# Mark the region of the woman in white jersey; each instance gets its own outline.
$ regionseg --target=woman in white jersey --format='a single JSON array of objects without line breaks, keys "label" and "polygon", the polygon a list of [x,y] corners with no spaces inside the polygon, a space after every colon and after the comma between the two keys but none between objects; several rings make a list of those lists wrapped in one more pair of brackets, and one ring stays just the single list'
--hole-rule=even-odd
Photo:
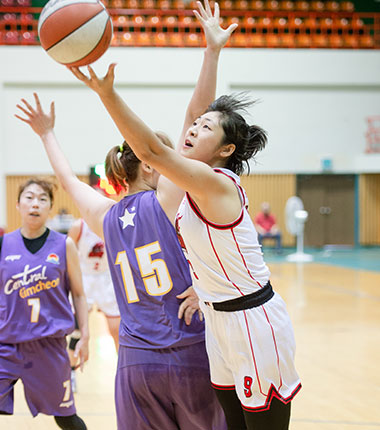
[{"label": "woman in white jersey", "polygon": [[226,414],[229,429],[248,429],[283,430],[288,429],[290,418],[290,402],[302,386],[294,366],[295,343],[292,326],[283,300],[272,289],[269,279],[270,274],[263,258],[256,231],[248,213],[245,193],[238,183],[245,163],[266,145],[266,134],[260,127],[248,125],[239,111],[244,111],[251,103],[232,96],[223,96],[210,105],[206,112],[196,119],[184,134],[179,152],[165,146],[145,124],[125,103],[116,92],[113,85],[115,64],[111,64],[107,74],[102,80],[98,78],[92,68],[88,66],[89,78],[76,68],[71,69],[74,75],[97,93],[123,136],[139,159],[143,160],[186,192],[177,214],[176,225],[193,270],[196,289],[206,321],[207,346],[211,370],[211,380]]}]

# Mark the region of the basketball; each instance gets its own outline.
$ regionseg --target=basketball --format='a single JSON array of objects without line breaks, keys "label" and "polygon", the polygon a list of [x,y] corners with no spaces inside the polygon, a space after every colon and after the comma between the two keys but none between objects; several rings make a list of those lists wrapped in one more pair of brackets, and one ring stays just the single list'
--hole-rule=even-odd
[{"label": "basketball", "polygon": [[84,66],[92,63],[102,56],[109,46],[113,32],[112,22],[108,13],[104,5],[99,0],[50,0],[43,9],[40,16],[38,24],[38,33],[41,45],[48,54],[56,61],[67,66]]}]

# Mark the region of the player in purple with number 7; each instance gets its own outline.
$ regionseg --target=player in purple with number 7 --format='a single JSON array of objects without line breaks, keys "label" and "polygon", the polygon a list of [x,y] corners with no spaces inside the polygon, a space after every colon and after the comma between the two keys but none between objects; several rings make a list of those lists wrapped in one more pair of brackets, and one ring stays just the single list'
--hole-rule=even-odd
[{"label": "player in purple with number 7", "polygon": [[[18,117],[29,124],[41,138],[55,172],[65,189],[75,201],[83,217],[96,234],[104,236],[110,270],[121,315],[120,342],[116,387],[116,407],[119,430],[226,430],[225,417],[211,386],[208,360],[205,345],[204,323],[199,317],[198,298],[193,291],[189,267],[180,246],[174,226],[173,201],[180,202],[183,192],[145,163],[136,158],[126,142],[111,149],[106,160],[107,175],[113,184],[120,187],[128,186],[128,195],[118,203],[101,195],[79,180],[73,173],[58,144],[53,131],[55,115],[53,104],[49,114],[44,113],[37,95],[35,95],[36,109],[25,100],[19,107],[26,116]],[[219,54],[236,25],[224,30],[219,26],[219,11],[217,3],[213,14],[207,0],[204,7],[198,2],[199,10],[196,14],[204,29],[207,42],[202,69],[185,117],[184,131],[215,97],[216,78]],[[169,144],[168,139],[162,134],[157,135],[163,143]]]},{"label": "player in purple with number 7", "polygon": [[71,369],[66,347],[66,336],[74,330],[74,318],[68,296],[71,292],[81,335],[81,339],[76,346],[75,354],[79,357],[81,369],[88,358],[88,316],[86,299],[84,294],[77,250],[71,239],[46,227],[46,223],[53,203],[53,185],[48,181],[36,178],[31,178],[19,188],[17,207],[21,216],[21,228],[0,238],[0,414],[13,414],[13,386],[20,378],[23,382],[26,399],[33,417],[40,413],[54,416],[56,422],[61,429],[70,430],[86,430],[86,424],[76,414],[71,384]]}]

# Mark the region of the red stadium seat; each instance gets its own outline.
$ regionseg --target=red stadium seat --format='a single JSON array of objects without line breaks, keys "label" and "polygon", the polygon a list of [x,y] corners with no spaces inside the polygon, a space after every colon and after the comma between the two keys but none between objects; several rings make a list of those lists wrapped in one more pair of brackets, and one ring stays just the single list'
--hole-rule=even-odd
[{"label": "red stadium seat", "polygon": [[230,0],[221,0],[219,4],[220,4],[220,9],[223,10],[230,10],[234,9],[234,5],[232,1]]},{"label": "red stadium seat", "polygon": [[31,4],[31,0],[16,0],[16,4],[15,5],[19,7],[31,7],[32,3]]},{"label": "red stadium seat", "polygon": [[354,17],[351,22],[351,26],[354,30],[358,31],[359,30],[363,30],[364,26],[364,23],[362,19],[358,17]]},{"label": "red stadium seat", "polygon": [[27,45],[31,44],[32,45],[36,44],[37,40],[38,40],[37,35],[38,34],[34,31],[33,30],[29,31],[25,31],[21,33],[21,44],[23,45]]},{"label": "red stadium seat", "polygon": [[310,6],[310,10],[317,11],[319,12],[324,11],[325,7],[324,3],[321,1],[311,1]]},{"label": "red stadium seat", "polygon": [[131,9],[135,9],[139,8],[139,1],[137,0],[124,0],[123,8],[124,7]]},{"label": "red stadium seat", "polygon": [[250,5],[250,9],[254,11],[260,10],[264,10],[264,2],[261,0],[252,0]]},{"label": "red stadium seat", "polygon": [[282,10],[289,11],[293,11],[295,9],[295,5],[293,1],[289,1],[287,0],[285,1],[281,1],[280,4],[280,9]]},{"label": "red stadium seat", "polygon": [[173,0],[172,3],[172,8],[175,9],[181,9],[179,10],[185,9],[186,5],[184,1],[182,0]]},{"label": "red stadium seat", "polygon": [[333,12],[336,12],[340,10],[340,6],[339,2],[335,1],[327,1],[325,4],[325,10]]},{"label": "red stadium seat", "polygon": [[272,22],[271,18],[267,17],[260,17],[258,20],[257,27],[262,29],[266,29],[268,32],[272,27]]},{"label": "red stadium seat", "polygon": [[274,33],[269,33],[265,35],[265,36],[266,47],[277,48],[281,46],[281,39],[279,35]]},{"label": "red stadium seat", "polygon": [[296,35],[296,43],[297,47],[302,48],[309,48],[312,44],[311,36],[307,34],[302,33]]},{"label": "red stadium seat", "polygon": [[359,44],[361,48],[367,48],[369,49],[374,48],[374,40],[372,36],[367,34],[363,35],[360,35],[359,38]]},{"label": "red stadium seat", "polygon": [[280,36],[281,46],[285,48],[293,48],[296,46],[295,35],[291,33],[282,33],[284,34],[280,34]]},{"label": "red stadium seat", "polygon": [[241,25],[241,21],[240,21],[239,17],[235,16],[228,16],[226,20],[226,25],[228,25],[228,26],[232,24],[237,23],[239,25]]},{"label": "red stadium seat", "polygon": [[328,38],[326,34],[313,34],[312,36],[311,34],[311,39],[313,47],[318,48],[326,48],[329,46],[328,42]]},{"label": "red stadium seat", "polygon": [[150,15],[152,16],[148,16],[146,22],[150,24],[150,26],[154,27],[155,26],[159,25],[161,22],[159,17],[155,15]]},{"label": "red stadium seat", "polygon": [[168,32],[167,34],[167,38],[168,46],[177,47],[183,46],[184,44],[182,34],[183,36],[183,33],[175,32]]},{"label": "red stadium seat", "polygon": [[153,33],[152,36],[152,43],[156,46],[167,46],[168,42],[167,33],[161,32],[157,32],[159,33]]},{"label": "red stadium seat", "polygon": [[247,36],[247,38],[249,46],[254,47],[265,47],[266,45],[265,38],[263,34],[259,33],[255,33]]},{"label": "red stadium seat", "polygon": [[133,15],[132,20],[133,24],[139,26],[145,25],[144,24],[145,21],[144,16],[140,15]]},{"label": "red stadium seat", "polygon": [[293,18],[290,18],[288,22],[289,29],[294,32],[297,30],[298,32],[301,27],[302,29],[303,23],[303,22],[301,18],[297,17]]},{"label": "red stadium seat", "polygon": [[282,17],[276,17],[278,18],[274,18],[273,23],[273,27],[277,29],[279,32],[283,32],[287,26],[287,22],[286,18]]},{"label": "red stadium seat", "polygon": [[267,0],[265,3],[265,9],[270,10],[279,10],[279,2],[276,0]]},{"label": "red stadium seat", "polygon": [[161,18],[164,25],[168,27],[171,27],[178,26],[178,21],[177,16],[171,15],[166,15],[168,16],[164,16]]},{"label": "red stadium seat", "polygon": [[338,49],[343,47],[343,39],[341,35],[337,34],[332,34],[328,35],[329,44],[330,48],[333,48]]},{"label": "red stadium seat", "polygon": [[157,7],[160,9],[170,9],[171,5],[169,0],[156,0],[157,2]]},{"label": "red stadium seat", "polygon": [[191,26],[194,22],[195,24],[195,19],[191,16],[179,16],[178,18],[179,22],[183,24],[185,26]]},{"label": "red stadium seat", "polygon": [[349,12],[353,12],[355,10],[354,3],[351,1],[342,1],[340,4],[340,10],[342,11]]},{"label": "red stadium seat", "polygon": [[333,28],[340,31],[344,32],[344,31],[348,30],[349,26],[349,21],[345,18],[337,18],[333,19]]},{"label": "red stadium seat", "polygon": [[5,33],[4,40],[5,44],[14,45],[20,44],[19,43],[19,33],[16,31],[8,31]]},{"label": "red stadium seat", "polygon": [[135,46],[136,43],[135,38],[136,33],[132,32],[126,32],[122,33],[119,39],[120,45],[125,46]]},{"label": "red stadium seat", "polygon": [[359,47],[359,40],[360,36],[352,34],[346,34],[342,36],[343,40],[343,46],[349,48],[354,49]]},{"label": "red stadium seat", "polygon": [[142,0],[142,8],[147,9],[154,9],[155,7],[155,1],[153,0]]},{"label": "red stadium seat", "polygon": [[295,10],[304,11],[308,11],[310,9],[310,5],[308,1],[296,1],[295,4]]},{"label": "red stadium seat", "polygon": [[184,38],[183,38],[185,46],[190,47],[198,47],[202,46],[202,42],[203,42],[202,38],[199,33],[184,33]]},{"label": "red stadium seat", "polygon": [[236,33],[233,33],[231,38],[230,39],[230,46],[239,47],[247,47],[248,45],[248,38],[246,34],[238,32],[234,32]]},{"label": "red stadium seat", "polygon": [[257,24],[257,19],[251,16],[245,16],[243,20],[242,25],[243,26],[248,29],[254,28]]},{"label": "red stadium seat", "polygon": [[21,14],[19,20],[22,25],[32,25],[34,21],[34,18],[32,14],[28,13],[26,14]]},{"label": "red stadium seat", "polygon": [[235,7],[237,10],[241,10],[248,11],[250,7],[249,2],[248,0],[237,0],[235,3]]},{"label": "red stadium seat", "polygon": [[136,35],[137,46],[150,46],[152,45],[152,41],[151,36],[152,33],[148,32],[137,32]]}]

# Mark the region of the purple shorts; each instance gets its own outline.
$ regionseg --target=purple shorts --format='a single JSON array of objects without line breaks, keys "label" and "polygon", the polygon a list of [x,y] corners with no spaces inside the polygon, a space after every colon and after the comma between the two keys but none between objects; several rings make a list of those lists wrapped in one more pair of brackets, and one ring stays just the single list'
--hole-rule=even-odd
[{"label": "purple shorts", "polygon": [[188,346],[168,349],[152,350],[132,348],[120,346],[117,372],[115,396],[118,430],[185,430],[227,430],[224,414],[211,386],[208,361],[204,342]]},{"label": "purple shorts", "polygon": [[0,411],[9,414],[13,414],[14,398],[13,387],[19,378],[23,382],[26,401],[33,416],[39,413],[57,416],[69,416],[76,413],[70,378],[71,370],[68,355],[66,349],[66,338],[55,338],[47,337],[39,340],[16,344],[8,344],[0,343]]}]

